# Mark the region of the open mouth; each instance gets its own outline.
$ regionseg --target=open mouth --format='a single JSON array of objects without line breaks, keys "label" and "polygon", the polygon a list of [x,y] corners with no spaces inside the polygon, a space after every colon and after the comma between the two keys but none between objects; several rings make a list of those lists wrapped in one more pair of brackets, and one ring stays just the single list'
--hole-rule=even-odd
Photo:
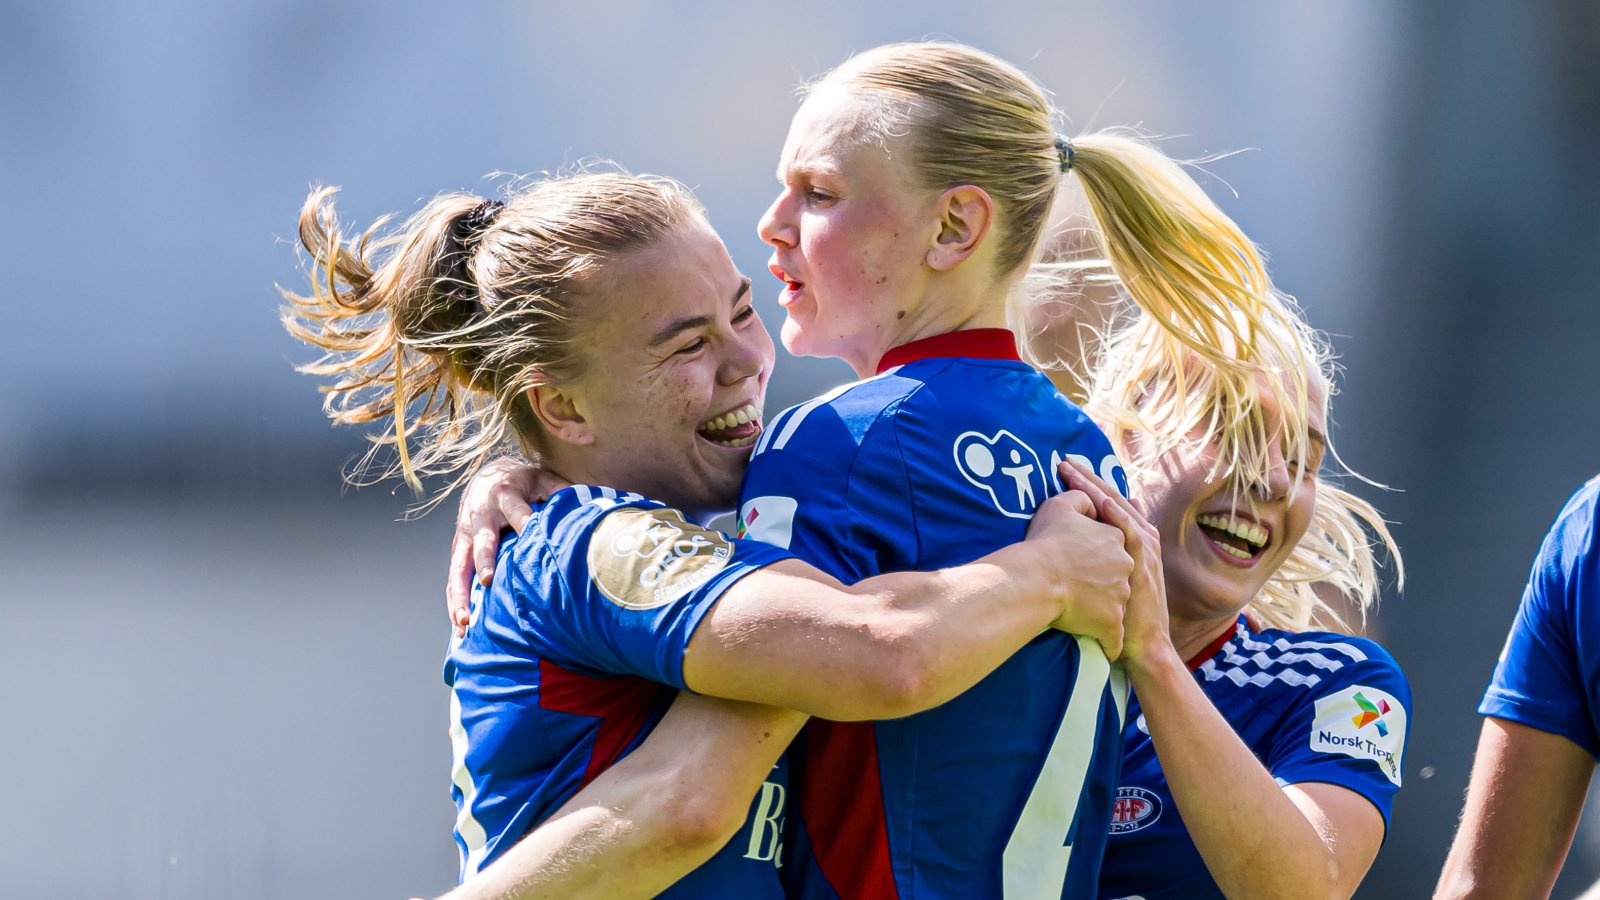
[{"label": "open mouth", "polygon": [[746,404],[702,422],[697,428],[697,433],[710,442],[727,448],[739,448],[748,447],[756,441],[762,430],[759,407],[751,403]]},{"label": "open mouth", "polygon": [[1242,561],[1252,561],[1261,555],[1271,543],[1270,531],[1258,523],[1228,515],[1202,514],[1196,518],[1196,523],[1202,532],[1218,550],[1227,556]]},{"label": "open mouth", "polygon": [[780,306],[786,308],[794,302],[799,296],[804,287],[804,282],[795,279],[774,260],[769,265],[769,269],[776,278],[785,283],[785,290],[780,294],[779,299]]}]

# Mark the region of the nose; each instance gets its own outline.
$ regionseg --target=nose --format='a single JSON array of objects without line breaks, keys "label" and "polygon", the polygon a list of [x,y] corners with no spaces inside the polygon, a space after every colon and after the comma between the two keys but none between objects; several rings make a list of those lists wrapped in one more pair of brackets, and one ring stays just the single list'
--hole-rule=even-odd
[{"label": "nose", "polygon": [[1292,478],[1289,462],[1285,457],[1281,447],[1277,442],[1272,442],[1268,447],[1266,461],[1266,470],[1261,481],[1255,486],[1255,491],[1265,501],[1275,501],[1286,497],[1292,485]]},{"label": "nose", "polygon": [[747,378],[758,377],[770,369],[775,353],[771,339],[762,323],[758,319],[741,332],[736,332],[725,345],[726,351],[718,371],[718,380],[722,385],[731,386]]},{"label": "nose", "polygon": [[792,220],[790,200],[792,192],[786,187],[779,194],[758,221],[758,235],[762,241],[775,247],[793,247],[796,243],[796,232]]}]

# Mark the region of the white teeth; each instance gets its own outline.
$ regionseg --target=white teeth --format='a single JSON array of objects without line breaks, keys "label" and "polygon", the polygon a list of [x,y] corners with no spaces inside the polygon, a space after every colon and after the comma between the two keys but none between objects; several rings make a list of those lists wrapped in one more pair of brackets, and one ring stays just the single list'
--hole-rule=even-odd
[{"label": "white teeth", "polygon": [[[1208,514],[1197,517],[1199,524],[1229,533],[1249,543],[1258,549],[1266,546],[1270,534],[1263,528],[1252,523],[1221,516]],[[1250,558],[1240,550],[1235,552],[1237,556],[1242,554],[1241,558]]]},{"label": "white teeth", "polygon": [[1242,560],[1248,560],[1252,558],[1252,555],[1244,551],[1238,549],[1226,544],[1217,543],[1214,545],[1220,547],[1221,550]]},{"label": "white teeth", "polygon": [[[702,424],[698,429],[702,433],[718,432],[740,425],[754,423],[759,426],[760,422],[760,411],[752,404],[747,404],[741,408],[718,416]],[[753,437],[722,441],[718,442],[730,446],[745,446],[756,439]]]}]

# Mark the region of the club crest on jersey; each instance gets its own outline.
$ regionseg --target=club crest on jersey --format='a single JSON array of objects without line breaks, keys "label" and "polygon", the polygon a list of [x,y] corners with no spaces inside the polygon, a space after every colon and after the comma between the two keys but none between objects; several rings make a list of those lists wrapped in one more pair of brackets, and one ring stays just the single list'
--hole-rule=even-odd
[{"label": "club crest on jersey", "polygon": [[797,509],[797,500],[791,497],[770,495],[751,498],[740,507],[735,537],[757,540],[787,549],[791,544],[793,522]]},{"label": "club crest on jersey", "polygon": [[1161,800],[1154,792],[1138,787],[1119,787],[1113,806],[1109,834],[1122,834],[1137,831],[1154,824],[1160,817],[1162,810]]},{"label": "club crest on jersey", "polygon": [[643,610],[667,605],[706,583],[725,567],[732,554],[732,545],[721,533],[687,522],[677,510],[628,507],[605,513],[589,539],[587,558],[591,580],[606,598],[623,608]]},{"label": "club crest on jersey", "polygon": [[1401,785],[1401,766],[1407,720],[1407,710],[1393,694],[1371,686],[1355,685],[1315,701],[1315,713],[1309,737],[1310,749],[1318,752],[1342,754],[1353,758],[1372,760],[1389,780],[1397,786]]},{"label": "club crest on jersey", "polygon": [[1009,431],[1002,430],[991,436],[985,436],[978,432],[965,432],[954,441],[953,454],[958,469],[966,480],[986,493],[997,510],[1009,517],[1027,519],[1048,494],[1047,476],[1037,452]]}]

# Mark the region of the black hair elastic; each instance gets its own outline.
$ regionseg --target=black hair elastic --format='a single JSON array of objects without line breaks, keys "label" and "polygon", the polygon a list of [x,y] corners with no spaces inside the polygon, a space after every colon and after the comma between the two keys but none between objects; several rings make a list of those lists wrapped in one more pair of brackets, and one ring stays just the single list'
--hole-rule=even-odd
[{"label": "black hair elastic", "polygon": [[1070,139],[1063,136],[1057,135],[1054,142],[1058,153],[1060,171],[1064,173],[1072,169],[1075,163],[1075,149]]},{"label": "black hair elastic", "polygon": [[468,233],[477,233],[487,229],[505,206],[504,202],[496,200],[485,200],[469,211],[463,219],[463,226]]}]

